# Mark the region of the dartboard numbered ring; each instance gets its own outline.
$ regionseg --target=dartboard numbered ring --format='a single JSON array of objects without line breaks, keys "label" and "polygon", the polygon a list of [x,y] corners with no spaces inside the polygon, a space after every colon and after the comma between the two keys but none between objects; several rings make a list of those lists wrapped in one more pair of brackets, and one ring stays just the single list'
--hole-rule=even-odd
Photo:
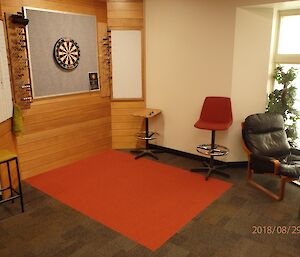
[{"label": "dartboard numbered ring", "polygon": [[72,70],[76,68],[79,64],[80,54],[79,44],[72,39],[68,38],[61,38],[55,43],[54,50],[54,58],[57,64],[62,68],[66,70]]}]

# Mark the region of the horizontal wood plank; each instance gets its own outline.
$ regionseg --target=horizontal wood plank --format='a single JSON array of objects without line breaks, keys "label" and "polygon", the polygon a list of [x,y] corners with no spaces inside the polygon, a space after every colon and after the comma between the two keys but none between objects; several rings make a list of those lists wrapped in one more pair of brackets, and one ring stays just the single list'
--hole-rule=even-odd
[{"label": "horizontal wood plank", "polygon": [[106,3],[105,1],[83,0],[27,0],[1,0],[2,12],[15,13],[21,10],[22,6],[32,7],[36,8],[54,10],[65,12],[70,12],[91,15],[95,15],[98,21],[107,21],[107,14]]},{"label": "horizontal wood plank", "polygon": [[81,95],[69,96],[46,99],[42,99],[33,103],[32,108],[24,112],[24,123],[25,127],[22,135],[17,138],[17,142],[19,151],[20,165],[24,178],[38,174],[59,166],[85,157],[104,148],[111,148],[112,143],[110,99],[108,98],[103,98],[98,94],[83,94]]},{"label": "horizontal wood plank", "polygon": [[136,117],[132,115],[135,111],[142,110],[145,106],[145,101],[124,101],[120,102],[111,102],[112,124],[112,147],[115,149],[131,148],[144,147],[144,142],[137,139],[136,134],[137,133],[144,130],[144,119],[140,117]]},{"label": "horizontal wood plank", "polygon": [[[101,146],[98,141],[94,141],[93,144],[83,145],[77,149],[71,149],[67,152],[63,151],[59,151],[55,154],[50,155],[44,160],[36,160],[28,162],[23,164],[22,167],[25,171],[23,173],[23,179],[54,169],[74,162],[75,161],[86,158],[91,155],[96,153],[102,150],[111,148],[111,138],[106,138],[105,140],[101,139]],[[101,167],[101,164],[98,165]],[[76,150],[81,150],[79,151]]]}]

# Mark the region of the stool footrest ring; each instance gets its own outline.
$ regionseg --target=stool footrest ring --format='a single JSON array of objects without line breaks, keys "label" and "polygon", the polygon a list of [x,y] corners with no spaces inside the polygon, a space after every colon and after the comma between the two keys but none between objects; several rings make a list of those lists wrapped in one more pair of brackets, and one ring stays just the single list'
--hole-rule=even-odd
[{"label": "stool footrest ring", "polygon": [[215,144],[213,148],[211,144],[202,144],[197,146],[197,152],[198,152],[203,155],[210,156],[224,156],[228,154],[229,153],[229,149],[227,147],[220,145]]},{"label": "stool footrest ring", "polygon": [[142,131],[144,132],[140,132],[136,133],[136,137],[141,140],[153,140],[157,138],[152,136],[155,134],[158,134],[155,132],[149,131],[147,135],[146,131]]},{"label": "stool footrest ring", "polygon": [[13,200],[19,198],[23,197],[22,196],[18,194],[19,195],[12,196],[2,200],[0,200],[0,204],[3,203]]}]

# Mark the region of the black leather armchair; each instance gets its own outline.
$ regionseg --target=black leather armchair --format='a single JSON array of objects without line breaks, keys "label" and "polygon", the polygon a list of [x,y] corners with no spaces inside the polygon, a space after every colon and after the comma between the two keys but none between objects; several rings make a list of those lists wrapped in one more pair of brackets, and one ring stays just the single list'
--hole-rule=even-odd
[{"label": "black leather armchair", "polygon": [[[291,148],[288,142],[284,127],[284,123],[282,115],[269,113],[260,113],[248,116],[242,126],[243,146],[248,156],[248,166],[247,179],[249,184],[262,191],[274,199],[279,200],[283,200],[286,181],[299,179],[300,175],[300,150],[293,148]],[[281,181],[280,189],[278,194],[275,194],[253,180],[253,173],[267,173],[279,176]]]}]

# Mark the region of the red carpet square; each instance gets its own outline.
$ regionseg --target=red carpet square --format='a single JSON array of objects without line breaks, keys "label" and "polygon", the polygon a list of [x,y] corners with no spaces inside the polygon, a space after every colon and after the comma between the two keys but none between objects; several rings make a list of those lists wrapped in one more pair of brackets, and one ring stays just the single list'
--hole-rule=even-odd
[{"label": "red carpet square", "polygon": [[148,248],[154,250],[159,247],[195,216],[231,187],[229,183],[212,178],[207,181],[201,175],[145,159],[134,160],[132,155],[112,150],[108,150],[70,165],[53,170],[26,180],[31,185],[69,206]]}]

